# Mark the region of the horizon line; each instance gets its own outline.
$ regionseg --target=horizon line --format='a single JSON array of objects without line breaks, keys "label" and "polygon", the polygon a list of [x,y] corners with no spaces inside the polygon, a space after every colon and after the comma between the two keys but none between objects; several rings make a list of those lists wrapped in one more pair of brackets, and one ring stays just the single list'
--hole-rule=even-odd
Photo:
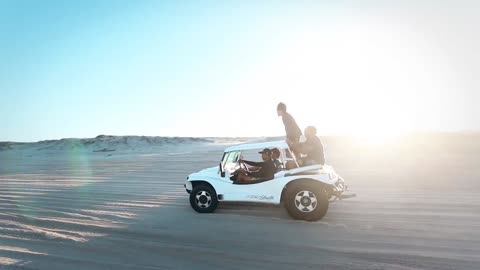
[{"label": "horizon line", "polygon": [[[120,137],[149,137],[172,138],[197,138],[201,139],[216,138],[228,139],[245,138],[274,138],[285,137],[285,135],[275,135],[253,136],[172,136],[150,135],[118,135],[104,134],[100,134],[93,137],[65,137],[57,139],[43,139],[35,141],[22,141],[4,140],[0,140],[0,143],[35,143],[49,141],[56,141],[72,139],[93,139],[97,138],[101,136]],[[480,134],[480,130],[462,130],[460,131],[411,131],[393,135],[393,137],[401,137],[414,135],[429,134],[467,134],[469,135]],[[364,137],[364,135],[358,134],[337,133],[323,134],[317,134],[318,137]]]}]

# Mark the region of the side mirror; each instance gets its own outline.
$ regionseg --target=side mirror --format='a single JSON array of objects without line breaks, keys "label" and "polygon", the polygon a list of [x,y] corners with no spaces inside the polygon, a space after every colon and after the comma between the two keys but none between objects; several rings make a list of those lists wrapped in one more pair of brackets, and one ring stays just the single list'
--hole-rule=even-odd
[{"label": "side mirror", "polygon": [[219,168],[219,169],[221,177],[225,177],[225,172],[222,166],[222,164],[220,161]]}]

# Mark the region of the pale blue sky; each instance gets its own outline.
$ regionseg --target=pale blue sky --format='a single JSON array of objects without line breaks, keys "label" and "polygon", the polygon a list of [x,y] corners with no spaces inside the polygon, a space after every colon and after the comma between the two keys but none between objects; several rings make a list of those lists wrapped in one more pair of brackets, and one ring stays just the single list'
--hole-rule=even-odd
[{"label": "pale blue sky", "polygon": [[316,125],[322,134],[354,134],[370,130],[390,129],[395,131],[430,130],[450,131],[479,129],[478,86],[478,3],[466,2],[459,6],[453,2],[432,7],[427,4],[406,4],[394,6],[384,1],[352,2],[302,1],[11,1],[0,1],[0,141],[31,141],[69,137],[92,137],[99,134],[177,136],[243,136],[282,135],[283,127],[275,112],[278,101],[285,101],[301,126]]}]

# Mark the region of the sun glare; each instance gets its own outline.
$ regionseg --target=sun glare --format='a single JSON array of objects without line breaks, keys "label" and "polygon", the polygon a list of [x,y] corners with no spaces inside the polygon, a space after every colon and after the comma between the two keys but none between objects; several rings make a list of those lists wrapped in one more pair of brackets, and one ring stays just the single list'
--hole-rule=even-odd
[{"label": "sun glare", "polygon": [[[242,89],[254,89],[253,93],[261,100],[271,98],[271,93],[275,93],[275,102],[282,101],[287,103],[292,114],[302,128],[311,125],[317,126],[319,135],[345,135],[357,137],[362,141],[373,144],[382,144],[393,140],[417,128],[420,121],[417,116],[426,112],[432,114],[436,108],[432,106],[428,107],[431,97],[440,87],[434,83],[433,75],[426,73],[421,63],[426,62],[423,51],[412,40],[418,40],[410,30],[399,28],[397,32],[366,20],[363,25],[359,23],[333,29],[316,29],[299,34],[284,44],[283,50],[264,66],[255,72],[256,76]],[[262,89],[273,89],[265,97],[261,96]]]},{"label": "sun glare", "polygon": [[389,144],[394,142],[398,140],[407,133],[401,132],[373,132],[371,133],[357,134],[353,136],[356,141],[362,144],[373,145],[380,145],[378,146]]}]

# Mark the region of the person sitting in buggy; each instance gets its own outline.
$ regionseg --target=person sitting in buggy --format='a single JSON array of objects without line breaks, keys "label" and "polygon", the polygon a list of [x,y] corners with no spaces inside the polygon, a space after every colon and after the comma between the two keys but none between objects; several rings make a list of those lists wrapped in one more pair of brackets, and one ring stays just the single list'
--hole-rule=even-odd
[{"label": "person sitting in buggy", "polygon": [[272,160],[275,166],[276,170],[276,172],[278,172],[284,169],[284,166],[280,159],[280,154],[281,156],[280,150],[278,148],[274,148],[270,151],[272,151]]},{"label": "person sitting in buggy", "polygon": [[236,176],[233,177],[236,182],[246,182],[260,180],[269,180],[273,179],[276,172],[276,168],[274,163],[272,160],[272,150],[266,148],[259,152],[262,156],[262,162],[258,162],[243,160],[238,160],[239,164],[244,164],[256,167],[259,170],[251,172],[245,169],[241,168],[235,172]]},{"label": "person sitting in buggy", "polygon": [[324,165],[325,163],[324,149],[323,145],[320,140],[316,135],[317,131],[315,127],[310,126],[305,129],[305,133],[306,141],[297,145],[295,150],[303,155],[300,161],[301,166],[305,166],[319,164]]}]

